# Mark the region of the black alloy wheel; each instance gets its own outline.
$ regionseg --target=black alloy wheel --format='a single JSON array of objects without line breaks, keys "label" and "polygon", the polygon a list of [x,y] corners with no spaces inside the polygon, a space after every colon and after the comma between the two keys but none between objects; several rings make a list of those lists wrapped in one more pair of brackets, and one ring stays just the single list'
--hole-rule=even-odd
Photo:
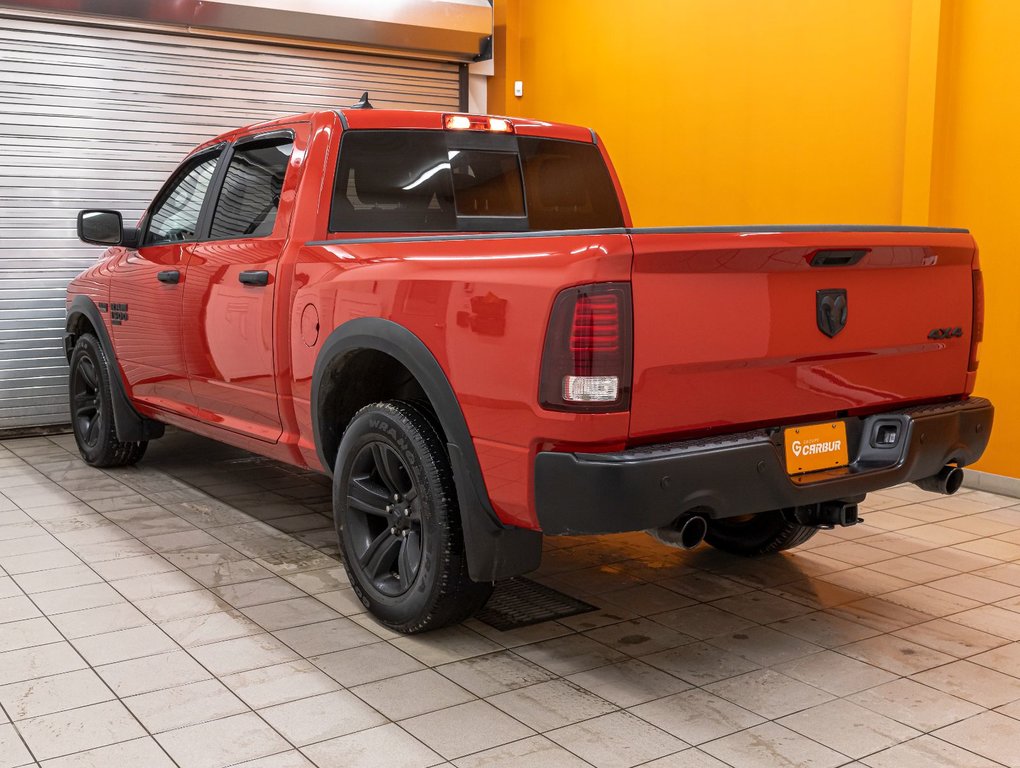
[{"label": "black alloy wheel", "polygon": [[384,442],[376,441],[364,445],[355,456],[347,495],[350,513],[347,522],[352,549],[359,567],[375,588],[383,595],[394,597],[404,594],[413,584],[420,570],[427,533],[423,528],[418,492],[406,465],[393,447]]},{"label": "black alloy wheel", "polygon": [[87,464],[98,467],[117,467],[136,464],[146,452],[147,441],[126,442],[118,439],[115,421],[111,385],[111,369],[109,360],[99,340],[90,333],[83,333],[77,339],[70,359],[69,400],[72,428],[80,455]]},{"label": "black alloy wheel", "polygon": [[89,356],[82,356],[73,372],[71,387],[73,428],[76,435],[88,448],[95,448],[103,434],[103,402],[100,379],[94,362]]},{"label": "black alloy wheel", "polygon": [[427,631],[462,621],[480,608],[492,593],[492,584],[472,582],[468,572],[466,548],[450,458],[436,418],[427,405],[394,400],[369,404],[355,414],[344,432],[337,455],[333,480],[333,506],[342,559],[355,594],[376,619],[392,630],[409,634]]}]

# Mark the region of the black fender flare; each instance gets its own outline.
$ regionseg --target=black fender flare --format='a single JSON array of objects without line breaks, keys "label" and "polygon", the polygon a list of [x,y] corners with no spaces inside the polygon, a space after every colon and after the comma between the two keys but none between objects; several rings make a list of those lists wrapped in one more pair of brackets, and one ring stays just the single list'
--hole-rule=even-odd
[{"label": "black fender flare", "polygon": [[[320,414],[324,405],[324,380],[335,363],[361,350],[374,350],[389,355],[410,371],[426,394],[446,435],[461,516],[470,577],[476,582],[493,581],[535,570],[541,562],[542,532],[505,525],[498,519],[485,488],[480,466],[464,416],[453,389],[442,368],[428,347],[411,331],[395,322],[381,318],[356,318],[336,327],[323,343],[315,361],[310,397],[311,415],[316,449],[324,468],[332,474],[333,465],[325,451]],[[338,446],[340,435],[347,425],[331,425],[338,433],[329,437]]]},{"label": "black fender flare", "polygon": [[117,438],[124,442],[138,442],[156,439],[162,436],[165,428],[162,423],[144,417],[136,411],[127,396],[122,374],[115,353],[114,347],[99,309],[90,297],[83,295],[76,295],[68,307],[65,325],[64,342],[65,354],[69,363],[77,336],[74,329],[80,316],[86,318],[94,330],[108,360],[111,364],[108,372],[111,386],[112,407]]}]

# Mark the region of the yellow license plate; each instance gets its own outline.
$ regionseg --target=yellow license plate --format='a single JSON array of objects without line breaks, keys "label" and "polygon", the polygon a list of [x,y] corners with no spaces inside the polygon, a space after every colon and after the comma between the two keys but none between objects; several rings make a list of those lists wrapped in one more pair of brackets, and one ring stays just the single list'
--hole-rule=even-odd
[{"label": "yellow license plate", "polygon": [[828,423],[786,428],[784,432],[784,440],[787,472],[791,475],[825,469],[843,467],[849,464],[845,422],[832,422]]}]

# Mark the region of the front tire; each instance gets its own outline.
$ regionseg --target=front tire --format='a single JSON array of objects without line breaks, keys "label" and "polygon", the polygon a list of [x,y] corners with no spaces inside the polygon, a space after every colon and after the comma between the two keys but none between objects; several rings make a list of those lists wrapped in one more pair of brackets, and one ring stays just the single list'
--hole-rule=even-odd
[{"label": "front tire", "polygon": [[435,425],[421,409],[409,403],[392,401],[367,405],[354,416],[341,441],[334,472],[333,495],[334,515],[343,561],[355,593],[376,619],[391,629],[408,634],[432,630],[465,620],[483,606],[493,587],[469,580],[461,524],[449,458]]},{"label": "front tire", "polygon": [[131,465],[137,463],[145,453],[147,441],[125,442],[118,440],[114,421],[109,361],[97,337],[86,332],[77,339],[70,361],[70,374],[69,387],[72,428],[79,452],[85,462],[92,466],[104,468]]},{"label": "front tire", "polygon": [[818,528],[802,525],[787,517],[781,509],[745,517],[711,520],[704,540],[717,549],[734,554],[745,556],[761,556],[789,549],[803,544],[817,532]]}]

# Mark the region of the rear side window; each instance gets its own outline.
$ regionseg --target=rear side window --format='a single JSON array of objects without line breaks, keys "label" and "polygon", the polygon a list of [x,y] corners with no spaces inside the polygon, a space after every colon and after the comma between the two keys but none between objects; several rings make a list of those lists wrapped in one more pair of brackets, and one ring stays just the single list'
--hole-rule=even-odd
[{"label": "rear side window", "polygon": [[219,153],[199,157],[185,164],[173,182],[157,199],[148,223],[144,244],[148,245],[194,240],[203,202],[219,158]]},{"label": "rear side window", "polygon": [[289,158],[293,149],[293,139],[288,137],[263,140],[255,140],[236,146],[228,165],[211,224],[209,239],[250,238],[267,236],[273,232]]},{"label": "rear side window", "polygon": [[574,229],[592,229],[606,227],[622,227],[624,222],[616,191],[600,152],[595,145],[530,137],[519,137],[518,142],[524,173],[527,196],[530,229],[537,230]]},{"label": "rear side window", "polygon": [[461,134],[436,131],[351,131],[343,137],[330,217],[330,232],[500,231],[622,227],[622,216],[612,182],[596,147],[579,143],[506,136],[473,136],[466,140]]}]

